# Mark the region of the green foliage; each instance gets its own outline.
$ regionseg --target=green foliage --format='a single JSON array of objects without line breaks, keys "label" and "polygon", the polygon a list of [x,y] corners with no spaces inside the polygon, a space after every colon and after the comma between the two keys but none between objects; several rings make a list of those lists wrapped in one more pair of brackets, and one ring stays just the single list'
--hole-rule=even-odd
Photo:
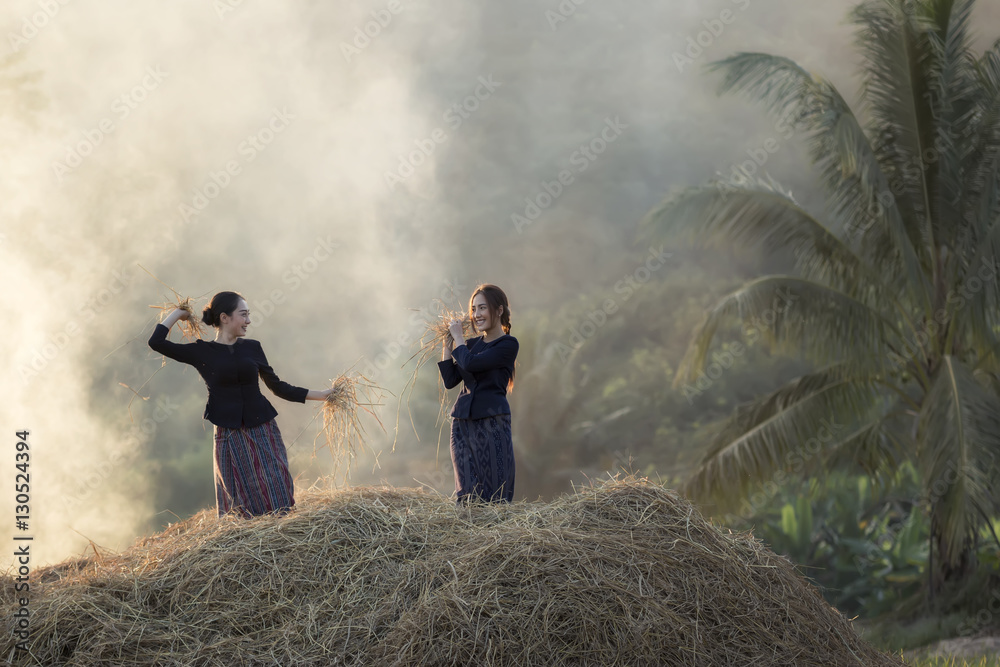
[{"label": "green foliage", "polygon": [[[757,489],[838,467],[883,483],[910,461],[920,483],[918,508],[924,519],[901,519],[872,513],[870,530],[898,526],[873,570],[904,589],[915,584],[916,535],[929,530],[932,591],[957,584],[974,570],[976,544],[982,530],[1000,511],[1000,337],[1000,241],[1000,41],[982,55],[972,53],[969,34],[973,0],[864,0],[852,13],[863,63],[863,100],[869,118],[859,119],[832,84],[783,56],[743,52],[712,65],[724,74],[722,90],[745,92],[805,138],[828,199],[825,221],[808,210],[772,179],[732,177],[676,194],[650,213],[643,224],[646,237],[660,239],[684,235],[703,245],[755,247],[774,257],[794,257],[794,272],[760,277],[735,289],[706,311],[674,376],[674,387],[701,380],[711,367],[710,351],[734,321],[776,350],[812,362],[811,371],[736,408],[716,432],[683,490],[697,500],[730,509]],[[895,599],[859,584],[850,596],[889,608]],[[782,520],[801,531],[798,516]],[[850,551],[851,541],[835,548]]]},{"label": "green foliage", "polygon": [[[790,484],[779,490],[769,502],[749,518],[729,517],[729,523],[738,528],[752,527],[754,534],[778,553],[784,554],[801,567],[803,574],[814,581],[831,604],[847,613],[875,616],[894,609],[919,592],[926,579],[928,525],[923,515],[912,511],[912,502],[893,497],[874,497],[868,478],[833,473],[821,484],[818,480]],[[902,491],[912,483],[912,467],[905,467],[897,477],[897,490]]]},{"label": "green foliage", "polygon": [[[940,638],[973,636],[1000,626],[1000,550],[987,527],[981,531],[976,551],[977,567],[964,586],[952,592],[950,597],[938,601],[938,612],[931,613],[923,598],[929,580],[928,553],[931,532],[926,514],[918,510],[919,476],[914,466],[906,462],[884,488],[873,488],[868,478],[834,471],[823,478],[770,487],[770,493],[754,496],[739,515],[725,515],[725,524],[738,530],[750,530],[772,548],[798,565],[802,573],[817,585],[829,603],[848,614],[881,621],[888,635],[882,645],[891,648],[907,648]],[[929,624],[911,620],[923,617],[930,618]],[[934,635],[922,642],[923,634]]]},{"label": "green foliage", "polygon": [[[739,277],[706,268],[711,264],[726,265],[727,257],[680,257],[671,269],[659,272],[626,299],[614,290],[615,276],[644,260],[642,252],[624,260],[625,269],[611,272],[606,287],[583,292],[553,312],[525,311],[518,316],[519,353],[517,383],[508,397],[515,415],[514,440],[520,461],[519,480],[532,483],[529,495],[562,491],[564,482],[626,469],[667,480],[688,468],[711,434],[712,424],[735,405],[763,392],[774,379],[782,380],[801,372],[806,364],[796,360],[769,356],[764,346],[737,334],[729,338],[720,356],[739,345],[739,353],[731,354],[721,375],[710,382],[679,392],[670,387],[676,360],[682,355],[685,339],[714,294],[737,283]],[[582,325],[610,298],[617,307],[594,332]],[[583,339],[574,336],[575,330],[591,333]]]}]

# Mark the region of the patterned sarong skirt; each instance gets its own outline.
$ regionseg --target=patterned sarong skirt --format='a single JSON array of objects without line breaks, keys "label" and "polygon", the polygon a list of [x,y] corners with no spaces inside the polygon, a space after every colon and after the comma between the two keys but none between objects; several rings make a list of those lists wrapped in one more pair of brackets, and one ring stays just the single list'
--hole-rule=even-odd
[{"label": "patterned sarong skirt", "polygon": [[511,415],[503,414],[480,419],[465,419],[453,418],[451,426],[451,452],[455,475],[457,502],[462,503],[474,499],[496,502],[512,502],[515,472],[512,442]]},{"label": "patterned sarong skirt", "polygon": [[234,512],[245,517],[257,516],[272,513],[286,513],[294,504],[294,486],[289,470],[286,450],[275,420],[270,420],[254,427],[229,428],[215,425],[214,448],[214,464],[217,504],[219,516]]}]

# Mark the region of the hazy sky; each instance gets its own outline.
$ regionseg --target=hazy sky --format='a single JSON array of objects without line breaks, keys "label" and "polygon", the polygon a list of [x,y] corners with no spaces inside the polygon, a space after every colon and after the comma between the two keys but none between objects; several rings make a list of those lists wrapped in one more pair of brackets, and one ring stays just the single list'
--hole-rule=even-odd
[{"label": "hazy sky", "polygon": [[[428,2],[316,2],[89,0],[7,0],[0,9],[0,130],[5,148],[0,174],[4,213],[0,236],[0,274],[13,300],[0,328],[8,472],[0,485],[1,506],[14,521],[14,430],[30,429],[30,512],[36,565],[80,554],[89,542],[120,550],[150,527],[172,520],[180,487],[213,499],[210,470],[200,463],[211,446],[211,427],[201,419],[206,391],[194,369],[169,361],[140,392],[150,400],[134,400],[122,383],[138,388],[162,363],[145,344],[157,316],[148,306],[171,296],[139,264],[187,297],[234,289],[249,297],[257,337],[282,380],[317,389],[358,361],[398,396],[408,375],[406,342],[420,334],[413,312],[454,291],[462,304],[478,282],[497,282],[511,297],[514,331],[519,313],[553,307],[582,286],[600,284],[633,248],[636,222],[670,190],[728,171],[777,132],[759,109],[737,97],[716,98],[717,79],[701,69],[706,62],[745,49],[785,54],[832,79],[852,101],[858,90],[847,3],[756,0]],[[372,438],[383,470],[360,467],[353,481],[415,485],[415,478],[447,493],[452,485],[446,445],[435,462],[436,430],[410,437],[404,411],[397,452],[390,453],[397,404],[391,400],[382,414],[390,433]],[[329,468],[321,457],[311,460],[317,403],[292,404],[272,399],[301,488]],[[802,147],[785,142],[767,166],[794,187],[810,182],[800,171]],[[1000,12],[983,4],[977,27],[983,36],[1000,35]],[[432,365],[413,400],[426,407],[436,402]]]}]

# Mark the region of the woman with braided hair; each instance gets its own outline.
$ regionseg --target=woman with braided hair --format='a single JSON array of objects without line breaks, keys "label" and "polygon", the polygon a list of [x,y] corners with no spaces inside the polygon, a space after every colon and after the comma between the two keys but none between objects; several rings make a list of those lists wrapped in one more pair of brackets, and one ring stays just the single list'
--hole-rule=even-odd
[{"label": "woman with braided hair", "polygon": [[505,394],[513,387],[515,361],[519,346],[517,339],[510,335],[510,309],[506,294],[496,285],[482,284],[475,289],[470,299],[469,312],[473,331],[484,335],[465,340],[461,321],[453,320],[450,324],[450,338],[444,342],[439,368],[447,389],[465,382],[451,412],[451,451],[455,474],[457,502],[461,504],[473,500],[496,502],[509,502],[513,499],[514,467],[510,408]]}]

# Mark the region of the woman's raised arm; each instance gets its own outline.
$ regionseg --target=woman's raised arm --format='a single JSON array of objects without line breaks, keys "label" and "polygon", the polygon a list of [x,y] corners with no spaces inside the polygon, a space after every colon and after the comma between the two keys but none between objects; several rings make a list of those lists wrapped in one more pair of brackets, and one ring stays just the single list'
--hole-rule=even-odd
[{"label": "woman's raised arm", "polygon": [[[177,320],[190,318],[190,313],[181,309],[175,309],[160,323],[156,326],[148,341],[149,347],[155,351],[177,361],[184,363],[192,363],[194,359],[193,352],[193,344],[183,344],[171,342],[167,338],[168,331]],[[162,330],[159,325],[164,326]]]}]

